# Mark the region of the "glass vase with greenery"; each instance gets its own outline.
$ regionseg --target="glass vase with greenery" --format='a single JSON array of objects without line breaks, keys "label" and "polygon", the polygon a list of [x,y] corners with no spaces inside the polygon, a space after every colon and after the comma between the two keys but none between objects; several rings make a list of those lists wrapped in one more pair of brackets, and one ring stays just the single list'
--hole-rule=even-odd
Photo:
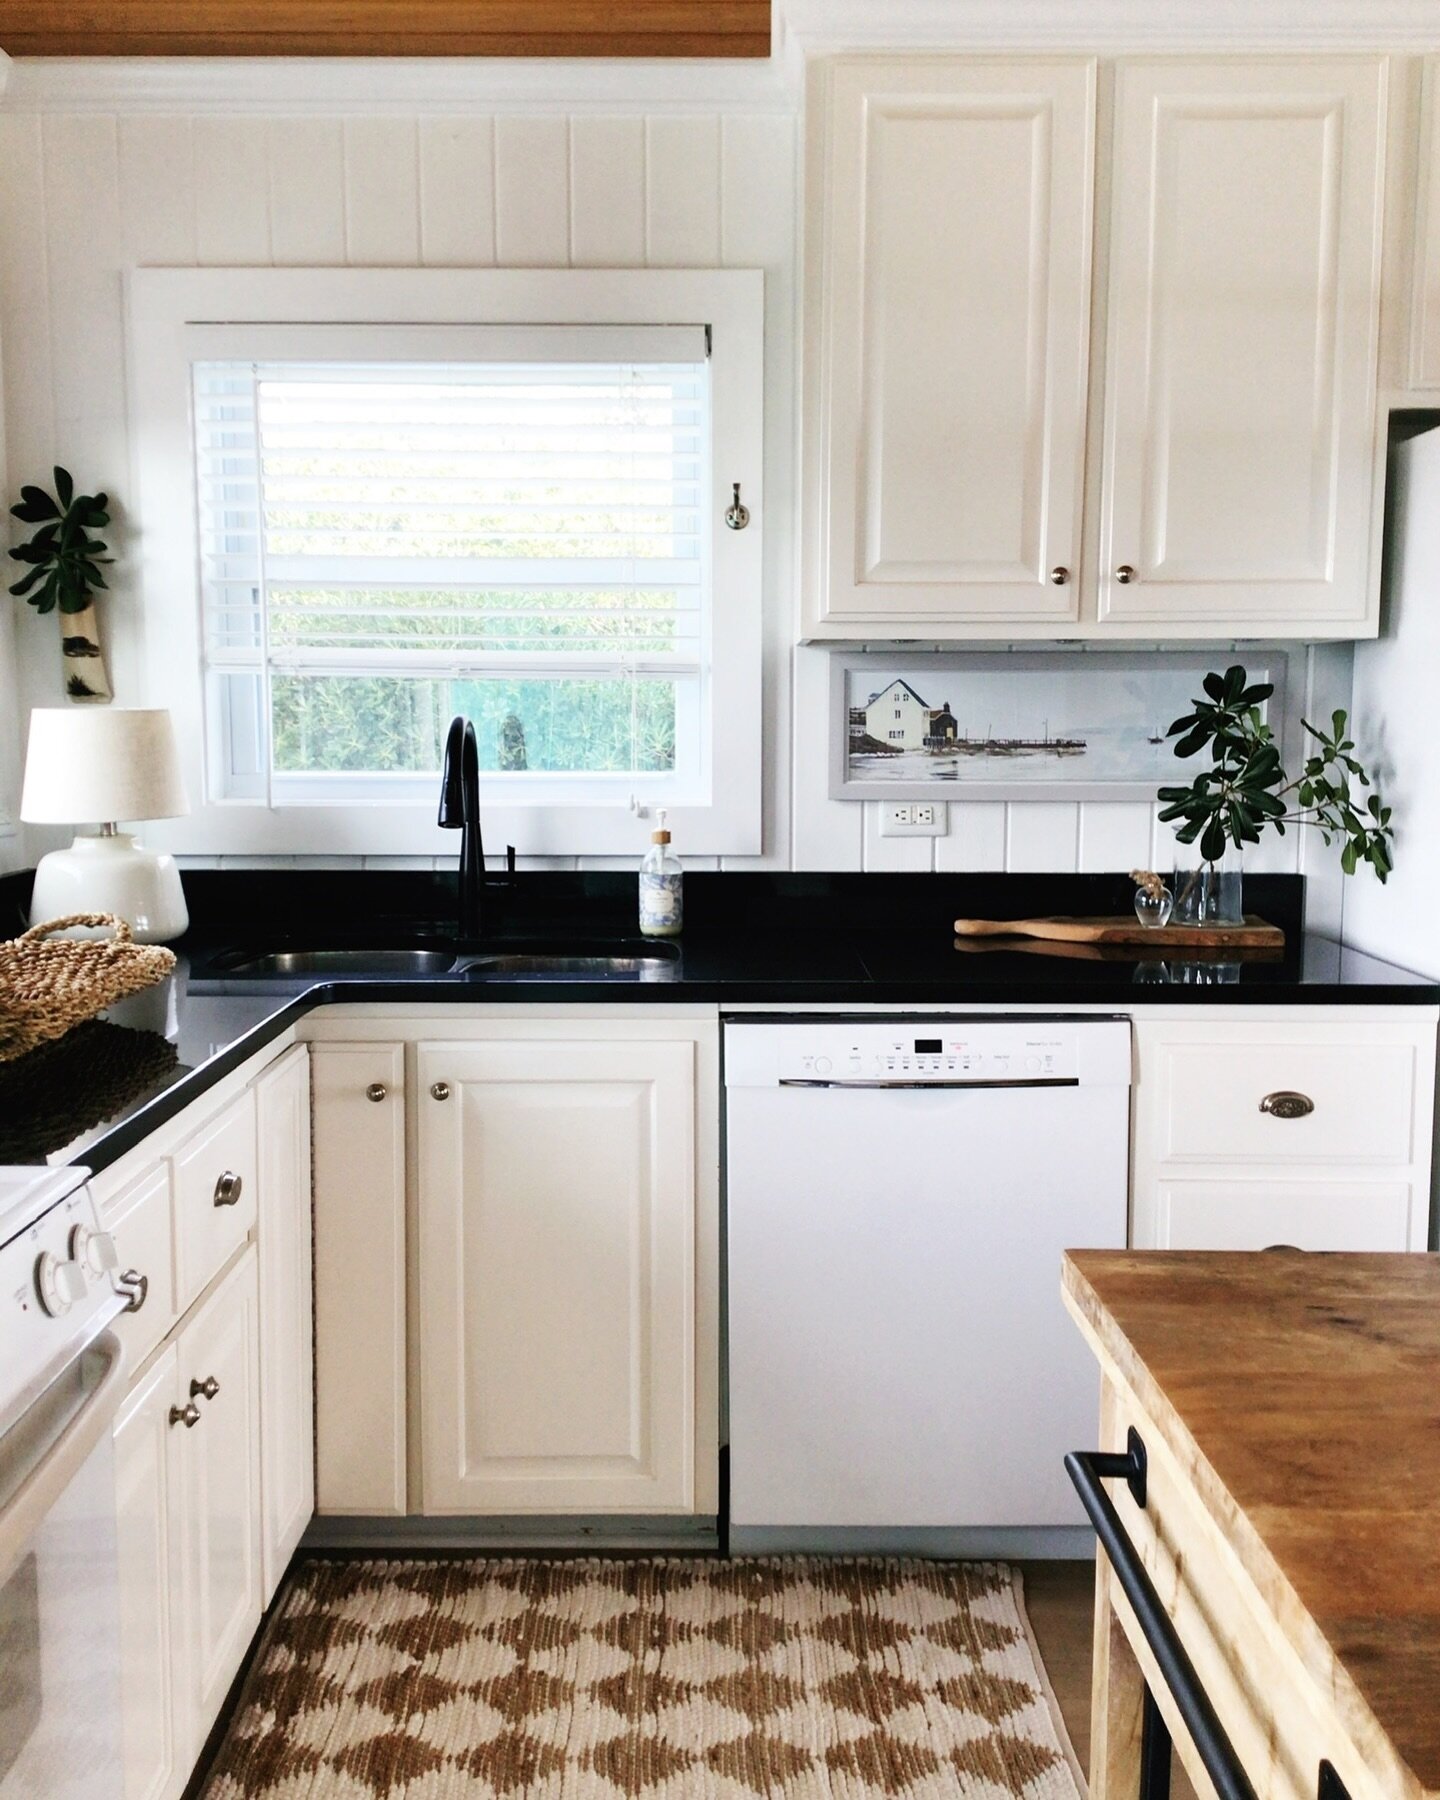
[{"label": "glass vase with greenery", "polygon": [[1244,666],[1233,665],[1223,674],[1207,673],[1192,712],[1173,722],[1167,733],[1181,759],[1208,752],[1209,762],[1188,785],[1160,787],[1161,822],[1178,823],[1176,838],[1181,845],[1198,845],[1201,866],[1179,878],[1175,917],[1237,924],[1242,913],[1236,880],[1234,906],[1221,908],[1213,899],[1221,890],[1220,871],[1227,861],[1235,865],[1247,845],[1258,843],[1267,828],[1283,835],[1288,825],[1315,827],[1328,845],[1339,844],[1342,871],[1351,876],[1364,862],[1383,883],[1393,866],[1391,811],[1357,757],[1345,710],[1334,711],[1328,732],[1302,719],[1307,752],[1301,773],[1292,779],[1282,766],[1277,740],[1261,709],[1274,692],[1271,682],[1250,683]]}]

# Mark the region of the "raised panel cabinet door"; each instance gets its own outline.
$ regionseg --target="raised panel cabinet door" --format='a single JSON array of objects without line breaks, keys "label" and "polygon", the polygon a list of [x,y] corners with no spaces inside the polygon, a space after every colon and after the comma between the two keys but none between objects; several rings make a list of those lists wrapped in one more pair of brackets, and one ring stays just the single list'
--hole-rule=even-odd
[{"label": "raised panel cabinet door", "polygon": [[813,157],[809,228],[821,241],[811,272],[816,349],[807,414],[807,491],[821,623],[1068,621],[1076,617],[1090,308],[1095,68],[1087,59],[995,62],[918,57],[842,60],[817,71],[825,96],[822,154]]},{"label": "raised panel cabinet door", "polygon": [[257,1262],[254,1248],[247,1252],[183,1328],[177,1341],[177,1403],[197,1413],[194,1426],[178,1421],[168,1437],[177,1477],[175,1486],[182,1554],[184,1630],[177,1669],[194,1725],[193,1753],[213,1722],[261,1616],[261,1528]]},{"label": "raised panel cabinet door", "polygon": [[1383,58],[1122,61],[1117,70],[1099,600],[1101,620],[1200,628],[1320,632],[1364,626],[1370,611],[1371,496],[1374,471],[1386,72]]},{"label": "raised panel cabinet door", "polygon": [[425,1043],[418,1047],[419,1301],[423,1510],[425,1514],[689,1512],[694,1498],[695,1294],[694,1044],[674,1041],[521,1041]]},{"label": "raised panel cabinet door", "polygon": [[1440,388],[1440,56],[1426,57],[1423,76],[1421,137],[1417,186],[1409,344],[1409,381],[1414,389]]},{"label": "raised panel cabinet door", "polygon": [[256,1083],[259,1183],[258,1210],[263,1600],[267,1605],[314,1510],[314,1419],[309,1056],[302,1045],[288,1053]]},{"label": "raised panel cabinet door", "polygon": [[320,1512],[335,1515],[402,1515],[407,1511],[406,1427],[405,1054],[399,1043],[319,1043],[312,1045],[316,1444],[316,1506]]},{"label": "raised panel cabinet door", "polygon": [[177,1783],[177,1725],[173,1705],[174,1636],[173,1619],[176,1591],[175,1547],[167,1475],[169,1415],[176,1393],[176,1350],[172,1345],[135,1387],[122,1405],[114,1426],[124,1774],[124,1800],[166,1800]]}]

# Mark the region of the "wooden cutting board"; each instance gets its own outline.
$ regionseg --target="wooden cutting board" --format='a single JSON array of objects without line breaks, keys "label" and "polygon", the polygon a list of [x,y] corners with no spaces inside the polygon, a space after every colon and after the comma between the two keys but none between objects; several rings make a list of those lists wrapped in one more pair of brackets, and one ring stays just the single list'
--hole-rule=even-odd
[{"label": "wooden cutting board", "polygon": [[1239,926],[1192,925],[1142,926],[1134,917],[1077,917],[1055,916],[1012,920],[955,919],[954,930],[962,938],[1017,937],[1079,944],[1227,948],[1284,948],[1283,931],[1251,915]]}]

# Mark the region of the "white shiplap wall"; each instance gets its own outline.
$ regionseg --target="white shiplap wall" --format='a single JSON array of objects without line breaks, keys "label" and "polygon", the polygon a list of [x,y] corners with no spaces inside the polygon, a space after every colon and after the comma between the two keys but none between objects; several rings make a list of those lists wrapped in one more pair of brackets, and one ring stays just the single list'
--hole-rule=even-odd
[{"label": "white shiplap wall", "polygon": [[[85,482],[133,493],[127,430],[121,272],[128,264],[615,265],[763,267],[767,274],[766,708],[766,856],[734,866],[896,870],[1102,870],[1168,863],[1150,804],[951,804],[949,835],[933,840],[881,838],[878,806],[831,802],[826,791],[827,676],[824,652],[793,649],[798,194],[796,120],[785,111],[555,112],[532,107],[484,114],[273,117],[250,113],[0,112],[0,320],[9,465],[14,481],[64,459]],[[26,615],[17,624],[21,707],[60,699],[55,623]],[[117,698],[139,695],[138,636],[130,627],[143,598],[126,579],[123,560],[105,611]],[[1294,867],[1293,838],[1259,858],[1267,866]],[[129,527],[121,512],[113,539],[123,558]],[[3,632],[0,636],[0,712],[6,711]]]}]

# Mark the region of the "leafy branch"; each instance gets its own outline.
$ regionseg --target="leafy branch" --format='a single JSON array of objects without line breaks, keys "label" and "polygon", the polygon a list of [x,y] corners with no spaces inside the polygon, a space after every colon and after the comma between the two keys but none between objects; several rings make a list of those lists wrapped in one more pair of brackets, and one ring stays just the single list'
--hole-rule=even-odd
[{"label": "leafy branch", "polygon": [[1317,827],[1328,845],[1341,840],[1341,865],[1347,876],[1367,862],[1382,884],[1393,867],[1391,811],[1376,790],[1362,797],[1357,789],[1373,787],[1368,774],[1356,757],[1345,710],[1334,711],[1328,732],[1302,719],[1302,726],[1314,743],[1301,775],[1292,781],[1282,767],[1275,738],[1260,709],[1273,693],[1273,683],[1249,683],[1244,666],[1234,665],[1223,675],[1208,673],[1202,682],[1205,698],[1194,700],[1194,710],[1169,726],[1177,757],[1190,758],[1209,748],[1211,764],[1187,785],[1159,788],[1162,822],[1183,821],[1175,835],[1182,844],[1198,843],[1205,862],[1219,861],[1228,847],[1258,842],[1267,826],[1283,835],[1287,824]]},{"label": "leafy branch", "polygon": [[106,494],[75,495],[73,478],[63,467],[54,467],[55,496],[34,485],[22,486],[21,501],[10,509],[12,515],[24,523],[40,526],[31,539],[8,552],[11,559],[30,566],[28,573],[10,587],[10,594],[25,597],[42,615],[58,608],[65,614],[79,613],[92,604],[93,593],[107,586],[99,564],[111,562],[106,544],[88,533],[110,523]]}]

